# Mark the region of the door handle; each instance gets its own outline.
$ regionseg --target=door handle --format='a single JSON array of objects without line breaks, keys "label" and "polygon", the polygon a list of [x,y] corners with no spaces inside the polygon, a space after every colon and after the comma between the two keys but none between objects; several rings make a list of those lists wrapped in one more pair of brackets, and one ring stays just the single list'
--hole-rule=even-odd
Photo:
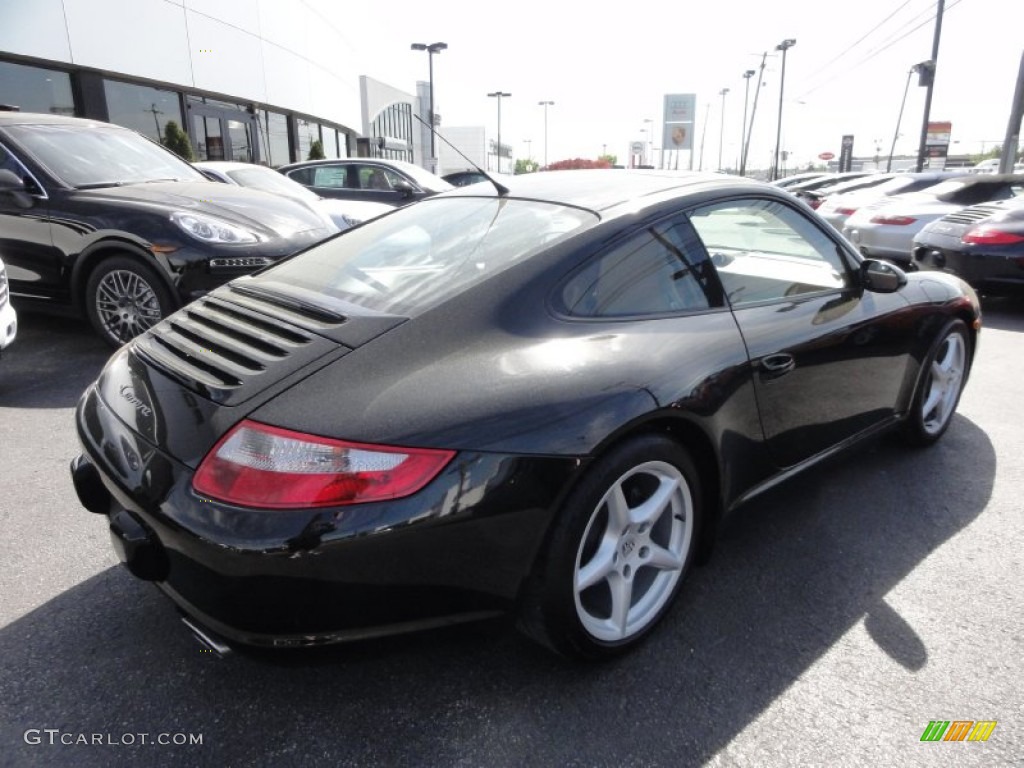
[{"label": "door handle", "polygon": [[762,379],[773,379],[778,378],[790,372],[797,366],[794,357],[787,353],[777,353],[763,357],[760,361],[761,375]]}]

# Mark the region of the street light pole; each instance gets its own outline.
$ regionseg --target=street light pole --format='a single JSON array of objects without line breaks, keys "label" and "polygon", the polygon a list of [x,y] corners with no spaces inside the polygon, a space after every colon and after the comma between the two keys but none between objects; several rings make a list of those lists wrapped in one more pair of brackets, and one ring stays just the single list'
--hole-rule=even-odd
[{"label": "street light pole", "polygon": [[437,163],[435,143],[435,133],[434,89],[433,70],[432,63],[433,55],[447,49],[448,45],[442,41],[429,44],[415,43],[411,44],[411,50],[427,51],[428,55],[429,88],[429,112],[428,116],[430,129],[430,169],[432,173],[437,173]]},{"label": "street light pole", "polygon": [[908,95],[910,83],[912,75],[920,71],[924,67],[928,66],[931,62],[923,62],[914,65],[908,70],[907,79],[896,126],[890,151],[887,162],[886,172],[891,172],[892,162],[896,145],[899,135],[906,100]]},{"label": "street light pole", "polygon": [[497,165],[497,172],[501,174],[501,99],[504,97],[510,97],[511,93],[496,91],[496,92],[487,93],[488,97],[497,97],[497,147],[496,151]]},{"label": "street light pole", "polygon": [[739,175],[743,176],[745,172],[745,153],[747,120],[747,115],[749,99],[749,89],[750,79],[756,72],[756,70],[746,70],[743,75],[745,82],[745,90],[743,120],[741,128],[740,158],[739,169]]},{"label": "street light pole", "polygon": [[725,101],[726,95],[730,92],[730,88],[724,88],[718,93],[722,98],[722,102],[720,126],[720,138],[718,164],[718,171],[722,172],[722,165],[724,136],[725,114]]},{"label": "street light pole", "polygon": [[554,105],[554,101],[547,100],[543,101],[539,101],[537,104],[544,107],[544,167],[546,170],[548,163],[548,107]]},{"label": "street light pole", "polygon": [[784,86],[786,63],[786,54],[789,48],[793,47],[796,43],[796,39],[786,39],[776,46],[776,50],[782,51],[782,64],[780,80],[779,111],[778,110],[777,133],[775,147],[773,166],[770,180],[774,181],[779,178],[779,159],[781,136]]},{"label": "street light pole", "polygon": [[643,121],[647,129],[647,133],[650,147],[650,155],[649,160],[646,164],[654,165],[654,156],[653,137],[654,133],[653,128],[653,120],[649,118],[645,118]]},{"label": "street light pole", "polygon": [[531,150],[532,143],[532,139],[525,139],[523,140],[527,147],[527,159],[532,161],[532,148]]}]

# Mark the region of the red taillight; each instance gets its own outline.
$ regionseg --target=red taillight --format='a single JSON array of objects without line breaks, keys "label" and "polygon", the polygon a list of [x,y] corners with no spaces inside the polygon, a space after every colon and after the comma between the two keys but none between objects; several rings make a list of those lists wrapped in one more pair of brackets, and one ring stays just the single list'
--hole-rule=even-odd
[{"label": "red taillight", "polygon": [[806,201],[812,209],[818,209],[822,205],[823,201],[822,199],[810,199]]},{"label": "red taillight", "polygon": [[889,225],[895,225],[899,226],[908,225],[916,221],[914,217],[879,214],[871,218],[871,223]]},{"label": "red taillight", "polygon": [[857,208],[843,207],[839,207],[835,209],[835,212],[839,214],[848,216],[852,215],[856,212]]},{"label": "red taillight", "polygon": [[246,420],[234,427],[203,460],[193,480],[193,489],[201,496],[244,506],[268,508],[303,508],[353,504],[402,498],[417,492],[434,479],[454,455],[455,451],[372,445],[338,440],[305,434]]},{"label": "red taillight", "polygon": [[976,227],[966,232],[961,238],[963,243],[968,244],[991,245],[1010,245],[1024,242],[1024,235],[1002,231],[985,227]]}]

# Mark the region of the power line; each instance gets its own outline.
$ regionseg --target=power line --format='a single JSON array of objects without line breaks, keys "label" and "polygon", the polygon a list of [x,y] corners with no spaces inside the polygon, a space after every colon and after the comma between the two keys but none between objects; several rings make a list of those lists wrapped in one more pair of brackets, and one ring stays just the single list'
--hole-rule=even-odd
[{"label": "power line", "polygon": [[[877,55],[887,50],[913,33],[935,20],[935,15],[933,9],[929,9],[925,12],[929,15],[925,19],[902,34],[898,33],[921,17],[920,13],[892,34],[900,36],[893,38],[892,35],[870,51],[861,59],[843,71],[830,76],[818,84],[805,91],[797,98],[801,99],[819,90],[839,77],[850,73]],[[945,10],[946,14],[964,0],[954,0]]]}]

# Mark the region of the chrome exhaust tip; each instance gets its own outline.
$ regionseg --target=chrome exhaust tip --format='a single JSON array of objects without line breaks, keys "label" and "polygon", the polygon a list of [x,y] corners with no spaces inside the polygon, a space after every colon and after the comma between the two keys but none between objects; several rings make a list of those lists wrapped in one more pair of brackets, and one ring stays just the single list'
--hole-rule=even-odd
[{"label": "chrome exhaust tip", "polygon": [[181,620],[190,631],[192,635],[200,645],[204,651],[213,653],[219,658],[224,658],[228,656],[232,653],[231,647],[222,639],[210,631],[202,627],[186,616],[182,616]]}]

